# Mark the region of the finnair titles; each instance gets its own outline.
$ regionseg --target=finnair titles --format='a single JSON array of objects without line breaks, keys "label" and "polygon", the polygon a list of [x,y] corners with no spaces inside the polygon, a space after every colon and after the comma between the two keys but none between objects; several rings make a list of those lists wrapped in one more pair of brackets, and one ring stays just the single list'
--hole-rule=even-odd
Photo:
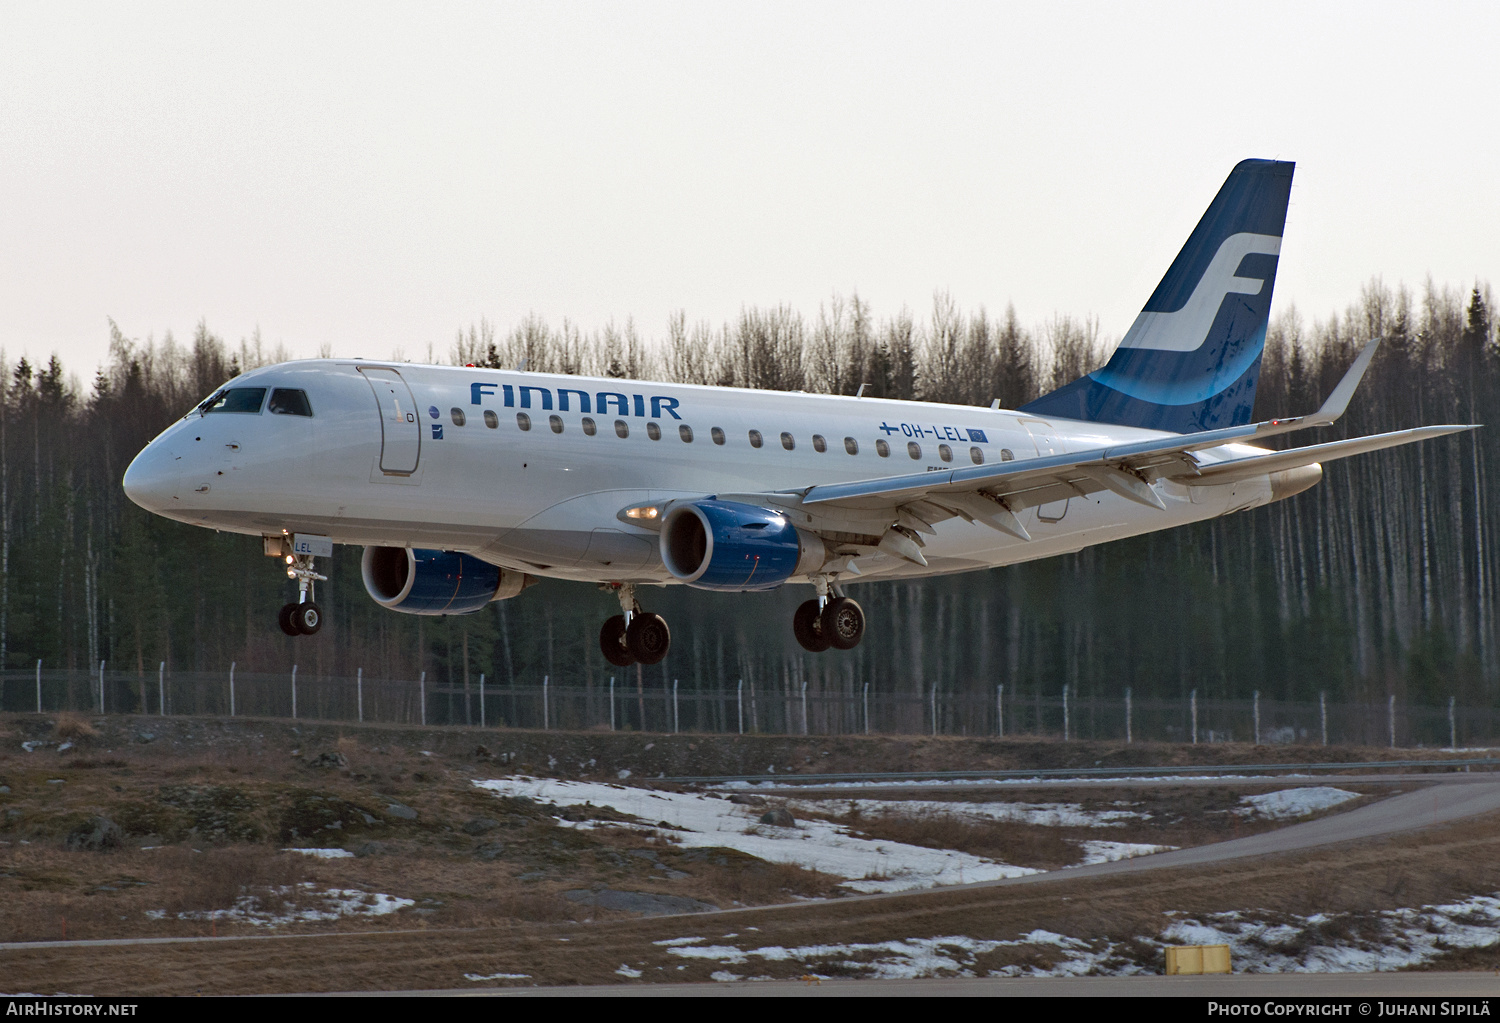
[{"label": "finnair titles", "polygon": [[1276,434],[1332,424],[1343,412],[1378,348],[1371,341],[1318,411],[1300,418],[1254,423],[1252,415],[1294,164],[1250,159],[1235,167],[1106,366],[1016,410],[355,360],[303,360],[254,370],[232,379],[147,445],[124,474],[124,491],[138,505],[179,522],[261,536],[299,592],[278,614],[283,631],[296,636],[320,630],[317,562],[339,544],[361,545],[363,582],[371,598],[395,612],[431,615],[471,613],[547,577],[599,585],[617,596],[620,612],[601,623],[600,648],[612,665],[659,663],[672,641],[667,622],[642,606],[643,590],[666,584],[745,593],[793,584],[809,588],[790,625],[807,650],[852,649],[863,637],[866,616],[851,594],[863,580],[925,577],[1017,563],[1265,505],[1315,486],[1327,461],[1474,428],[1461,425],[1432,426],[1278,451],[1255,443]]}]

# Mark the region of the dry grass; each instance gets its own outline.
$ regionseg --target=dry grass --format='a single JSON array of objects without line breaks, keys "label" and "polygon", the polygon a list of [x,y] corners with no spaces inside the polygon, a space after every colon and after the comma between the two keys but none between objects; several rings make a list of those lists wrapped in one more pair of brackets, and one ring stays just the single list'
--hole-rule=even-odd
[{"label": "dry grass", "polygon": [[89,720],[82,715],[71,711],[65,711],[58,714],[53,729],[53,734],[56,738],[64,740],[94,739],[99,737],[101,733]]}]

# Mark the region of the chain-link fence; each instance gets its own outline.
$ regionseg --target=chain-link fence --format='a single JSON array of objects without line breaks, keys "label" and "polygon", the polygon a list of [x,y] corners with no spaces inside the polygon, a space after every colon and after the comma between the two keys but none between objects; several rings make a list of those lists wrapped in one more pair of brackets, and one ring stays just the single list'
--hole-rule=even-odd
[{"label": "chain-link fence", "polygon": [[1128,689],[1117,698],[1079,698],[1063,691],[1051,695],[999,685],[992,689],[928,687],[922,692],[884,693],[850,680],[840,688],[812,687],[789,676],[775,681],[743,680],[727,686],[680,679],[650,682],[629,668],[619,676],[495,684],[481,675],[466,684],[417,679],[317,675],[293,669],[285,673],[219,672],[145,672],[50,670],[39,665],[35,670],[0,672],[0,710],[271,717],[322,720],[541,729],[716,733],[843,734],[1043,735],[1070,739],[1327,744],[1418,747],[1490,746],[1500,737],[1500,711],[1490,708],[1412,705],[1389,698],[1378,703],[1288,702],[1254,697],[1250,700],[1164,699],[1133,699]]}]

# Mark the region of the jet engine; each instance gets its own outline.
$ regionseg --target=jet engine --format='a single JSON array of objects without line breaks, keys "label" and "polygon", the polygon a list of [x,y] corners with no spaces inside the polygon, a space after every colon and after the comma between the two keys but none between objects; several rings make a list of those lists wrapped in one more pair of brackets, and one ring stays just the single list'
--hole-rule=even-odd
[{"label": "jet engine", "polygon": [[376,546],[365,548],[362,559],[362,577],[368,593],[378,603],[392,610],[412,614],[433,615],[464,614],[476,611],[491,601],[513,597],[537,580],[530,576],[501,568],[465,554],[445,551]]},{"label": "jet engine", "polygon": [[663,562],[674,577],[699,588],[729,591],[774,589],[791,576],[818,571],[828,556],[824,544],[816,535],[797,528],[781,512],[740,502],[706,500],[673,506],[664,518],[660,534],[660,551]]}]

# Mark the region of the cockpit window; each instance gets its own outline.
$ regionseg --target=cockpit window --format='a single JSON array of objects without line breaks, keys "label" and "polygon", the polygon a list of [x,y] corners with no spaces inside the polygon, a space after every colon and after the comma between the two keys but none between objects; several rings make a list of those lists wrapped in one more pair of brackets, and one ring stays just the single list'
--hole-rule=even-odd
[{"label": "cockpit window", "polygon": [[202,415],[213,413],[232,413],[259,414],[266,395],[267,388],[227,388],[217,392],[199,406],[197,410]]},{"label": "cockpit window", "polygon": [[270,413],[309,417],[313,415],[305,390],[279,388],[272,391],[268,409]]}]

